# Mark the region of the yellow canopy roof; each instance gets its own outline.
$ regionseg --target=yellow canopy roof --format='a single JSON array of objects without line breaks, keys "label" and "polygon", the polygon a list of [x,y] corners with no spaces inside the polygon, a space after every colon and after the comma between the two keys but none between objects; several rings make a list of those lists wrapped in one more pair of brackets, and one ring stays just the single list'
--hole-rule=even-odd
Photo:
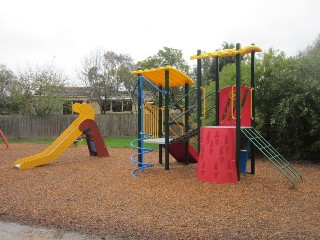
[{"label": "yellow canopy roof", "polygon": [[171,87],[184,86],[186,82],[187,83],[193,86],[194,82],[190,77],[189,77],[185,74],[177,69],[170,66],[167,66],[163,67],[148,69],[133,71],[130,73],[136,75],[141,75],[145,77],[157,86],[161,86],[165,87],[165,71],[168,70],[169,72],[169,87]]},{"label": "yellow canopy roof", "polygon": [[208,58],[217,57],[219,58],[236,56],[238,54],[244,55],[252,52],[261,52],[262,50],[262,49],[256,46],[252,45],[248,46],[246,46],[239,49],[240,50],[232,49],[228,49],[220,50],[212,52],[207,53],[203,53],[199,55],[194,55],[190,57],[191,60],[196,59]]}]

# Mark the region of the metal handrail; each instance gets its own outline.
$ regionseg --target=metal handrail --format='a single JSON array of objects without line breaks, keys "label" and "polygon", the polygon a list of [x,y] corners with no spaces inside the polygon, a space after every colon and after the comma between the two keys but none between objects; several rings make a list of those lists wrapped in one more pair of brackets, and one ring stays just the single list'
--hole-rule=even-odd
[{"label": "metal handrail", "polygon": [[203,116],[199,118],[201,119],[199,120],[203,120],[206,116],[206,109],[205,111],[206,107],[206,89],[203,87],[201,87],[201,89],[203,92],[203,100],[202,98],[203,104]]},{"label": "metal handrail", "polygon": [[174,103],[170,104],[172,105],[168,107],[171,108],[173,107],[171,106],[173,106],[182,100],[187,96],[191,94],[193,92],[197,90],[197,88],[195,88],[188,93],[183,96]]}]

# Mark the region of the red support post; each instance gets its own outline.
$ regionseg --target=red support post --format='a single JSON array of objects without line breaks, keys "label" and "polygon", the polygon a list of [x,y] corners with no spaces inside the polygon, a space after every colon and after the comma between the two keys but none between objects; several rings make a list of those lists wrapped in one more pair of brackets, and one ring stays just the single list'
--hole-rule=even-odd
[{"label": "red support post", "polygon": [[0,129],[0,135],[5,144],[6,144],[7,148],[9,148],[9,145],[2,131]]}]

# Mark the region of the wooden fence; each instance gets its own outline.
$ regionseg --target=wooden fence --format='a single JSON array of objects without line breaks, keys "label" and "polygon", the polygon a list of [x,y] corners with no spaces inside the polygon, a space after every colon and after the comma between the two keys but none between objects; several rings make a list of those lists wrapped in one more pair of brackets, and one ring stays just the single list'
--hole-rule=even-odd
[{"label": "wooden fence", "polygon": [[[57,138],[78,116],[74,114],[72,115],[62,115],[34,116],[8,115],[0,115],[0,128],[4,134],[8,139],[50,139]],[[107,114],[100,114],[95,116],[95,120],[97,123],[103,136],[109,137],[126,136],[137,136],[137,115],[129,113],[109,113]]]}]

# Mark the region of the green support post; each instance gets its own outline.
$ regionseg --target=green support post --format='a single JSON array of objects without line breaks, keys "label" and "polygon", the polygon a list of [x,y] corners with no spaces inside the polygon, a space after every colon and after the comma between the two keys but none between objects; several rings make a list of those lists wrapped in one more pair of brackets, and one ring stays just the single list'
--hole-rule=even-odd
[{"label": "green support post", "polygon": [[[159,101],[158,108],[159,106],[158,118],[158,134],[159,138],[162,138],[163,136],[162,128],[163,124],[162,119],[162,108],[161,110],[163,103],[163,98],[161,90],[162,92],[162,87],[160,84],[159,89],[160,89],[159,94]],[[159,163],[162,164],[162,146],[163,145],[159,144]]]},{"label": "green support post", "polygon": [[169,170],[169,70],[165,70],[165,170]]},{"label": "green support post", "polygon": [[[251,122],[252,128],[254,128],[256,127],[255,116],[256,118],[255,109],[255,52],[251,52],[251,88],[254,90],[251,92],[252,96],[252,118]],[[255,146],[251,143],[250,142],[251,148],[251,174],[255,174]],[[253,43],[252,45],[254,45]]]},{"label": "green support post", "polygon": [[[189,112],[187,112],[189,108],[189,84],[187,83],[185,83],[185,113],[184,117],[185,127],[185,132],[186,134],[189,130]],[[189,155],[189,139],[187,139],[185,143],[185,163],[187,166],[190,162]]]},{"label": "green support post", "polygon": [[[240,181],[240,144],[241,124],[241,118],[240,113],[241,115],[240,102],[240,97],[241,73],[241,56],[239,52],[236,56],[236,163],[237,171],[238,181]],[[237,43],[236,46],[236,50],[239,50],[241,47],[240,43]]]},{"label": "green support post", "polygon": [[[201,120],[202,111],[201,104],[202,95],[201,92],[201,76],[202,78],[201,69],[202,69],[201,58],[199,59],[197,59],[197,125],[198,143],[198,156],[200,152],[200,128],[202,123]],[[201,54],[201,50],[197,50],[197,55],[199,55]]]},{"label": "green support post", "polygon": [[216,98],[216,106],[215,111],[216,109],[215,125],[218,126],[219,126],[219,87],[220,89],[219,84],[219,59],[217,56],[215,59],[215,82],[216,80],[215,84]]},{"label": "green support post", "polygon": [[[139,101],[138,108],[138,139],[142,138],[141,137],[141,132],[144,130],[140,127],[142,126],[141,121],[142,123],[141,115],[142,117],[143,106],[141,105],[142,99],[142,95],[144,93],[142,93],[140,94],[139,94],[138,103]],[[139,139],[138,144],[138,162],[141,163],[142,161],[142,157],[141,142]],[[138,92],[140,93],[143,90],[140,87],[140,82],[138,82]],[[138,81],[142,81],[140,77],[142,76],[140,75],[138,75]],[[142,165],[140,164],[138,164],[138,167],[142,167]]]}]

